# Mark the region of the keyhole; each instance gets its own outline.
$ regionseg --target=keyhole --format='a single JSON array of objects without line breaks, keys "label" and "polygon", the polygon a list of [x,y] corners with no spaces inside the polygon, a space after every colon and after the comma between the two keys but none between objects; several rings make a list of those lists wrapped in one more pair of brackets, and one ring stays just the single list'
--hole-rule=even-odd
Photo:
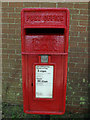
[{"label": "keyhole", "polygon": [[33,86],[33,83],[30,85]]}]

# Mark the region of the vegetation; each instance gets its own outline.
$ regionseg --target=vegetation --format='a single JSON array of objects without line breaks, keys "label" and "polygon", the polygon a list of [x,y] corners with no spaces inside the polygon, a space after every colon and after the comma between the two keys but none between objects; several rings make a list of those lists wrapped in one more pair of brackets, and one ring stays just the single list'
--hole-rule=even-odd
[{"label": "vegetation", "polygon": [[[13,118],[11,119],[16,120],[16,118],[22,118],[26,120],[29,120],[27,119],[32,120],[42,120],[40,118],[42,117],[40,115],[36,115],[26,114],[23,112],[23,105],[13,105],[5,103],[3,103],[2,106],[2,115],[3,119],[9,118]],[[65,118],[70,119],[71,118],[73,120],[75,119],[80,120],[81,117],[82,119],[83,120],[86,118],[89,118],[90,116],[90,115],[86,114],[82,114],[74,113],[75,114],[70,113],[66,113],[63,115],[50,115],[50,120],[60,120],[61,118]]]}]

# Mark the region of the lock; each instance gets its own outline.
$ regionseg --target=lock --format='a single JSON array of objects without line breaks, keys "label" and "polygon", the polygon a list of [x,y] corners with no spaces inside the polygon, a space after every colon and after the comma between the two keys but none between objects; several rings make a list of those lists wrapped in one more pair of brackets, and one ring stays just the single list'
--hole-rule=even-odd
[{"label": "lock", "polygon": [[48,63],[48,55],[41,55],[41,63]]}]

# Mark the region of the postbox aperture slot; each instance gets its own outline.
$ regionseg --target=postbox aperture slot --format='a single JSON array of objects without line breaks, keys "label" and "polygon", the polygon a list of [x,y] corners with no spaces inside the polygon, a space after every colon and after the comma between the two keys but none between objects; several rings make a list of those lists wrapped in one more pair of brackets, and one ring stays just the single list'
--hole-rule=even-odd
[{"label": "postbox aperture slot", "polygon": [[64,35],[64,33],[65,29],[63,28],[26,28],[25,31],[26,35],[35,34],[57,34]]}]

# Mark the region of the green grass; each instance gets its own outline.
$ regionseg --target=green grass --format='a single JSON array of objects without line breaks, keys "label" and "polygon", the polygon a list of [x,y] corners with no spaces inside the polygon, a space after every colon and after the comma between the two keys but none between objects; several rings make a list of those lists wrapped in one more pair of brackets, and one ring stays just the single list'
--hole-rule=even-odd
[{"label": "green grass", "polygon": [[12,105],[5,103],[3,103],[2,108],[2,117],[5,118],[14,118],[12,119],[19,118],[34,118],[32,119],[37,118],[38,118],[38,120],[39,120],[39,116],[40,115],[35,115],[27,114],[23,112],[23,106],[21,105]]},{"label": "green grass", "polygon": [[[22,118],[26,120],[26,118],[29,119],[37,120],[41,120],[40,117],[40,115],[36,115],[32,114],[34,115],[24,113],[23,110],[23,105],[13,105],[5,103],[3,103],[2,106],[2,117],[5,118],[12,118],[14,120],[15,119],[16,120],[16,118]],[[50,120],[62,120],[63,118],[75,120],[73,119],[81,120],[79,119],[84,120],[86,118],[90,118],[90,115],[86,114],[81,114],[77,113],[71,114],[73,113],[66,113],[63,115],[50,115]]]}]

